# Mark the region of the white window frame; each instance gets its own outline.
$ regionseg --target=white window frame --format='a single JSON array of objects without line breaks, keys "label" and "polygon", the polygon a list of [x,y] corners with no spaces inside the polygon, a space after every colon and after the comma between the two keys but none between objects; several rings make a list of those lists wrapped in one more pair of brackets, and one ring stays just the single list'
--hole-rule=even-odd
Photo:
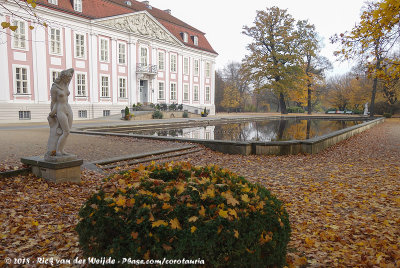
[{"label": "white window frame", "polygon": [[211,66],[210,62],[206,61],[205,64],[205,76],[208,78],[210,78],[211,74]]},{"label": "white window frame", "polygon": [[199,96],[200,98],[199,89],[199,85],[194,85],[193,88],[193,101],[195,102],[199,102]]},{"label": "white window frame", "polygon": [[[165,100],[165,83],[163,81],[159,81],[158,84],[158,100]],[[160,85],[162,85],[162,91],[161,89]],[[162,96],[160,96],[160,93],[162,92]]]},{"label": "white window frame", "polygon": [[171,83],[170,84],[170,100],[173,101],[177,101],[177,84],[173,82]]},{"label": "white window frame", "polygon": [[[141,66],[148,66],[149,64],[149,48],[147,47],[141,46],[140,49],[139,54],[140,52],[139,57],[139,63],[143,65]],[[146,51],[146,54],[144,55],[141,53],[144,51]]]},{"label": "white window frame", "polygon": [[[26,51],[30,50],[28,49],[27,34],[27,22],[20,20],[13,20],[12,25],[18,26],[18,28],[14,31],[16,32],[12,32],[12,47],[13,49],[17,49]],[[23,31],[22,33],[20,32]]]},{"label": "white window frame", "polygon": [[58,5],[58,0],[48,0],[48,3],[55,5]]},{"label": "white window frame", "polygon": [[189,65],[190,67],[190,64],[189,57],[184,57],[183,62],[183,74],[185,75],[189,75],[190,69]]},{"label": "white window frame", "polygon": [[210,102],[211,100],[211,88],[210,86],[206,86],[205,89],[205,102]]},{"label": "white window frame", "polygon": [[[75,72],[74,77],[75,75],[75,87],[76,97],[87,97],[88,95],[88,82],[87,73],[85,72]],[[77,94],[79,93],[78,86],[78,79],[79,75],[84,75],[85,79],[85,82],[83,86],[85,87],[84,93],[83,95]]]},{"label": "white window frame", "polygon": [[[18,65],[14,64],[12,65],[13,71],[13,77],[14,91],[13,89],[14,95],[31,95],[30,84],[30,71],[29,66],[23,65]],[[18,93],[17,90],[17,80],[16,76],[17,72],[16,69],[18,68],[22,69],[22,68],[26,69],[26,93],[22,92]],[[22,82],[25,80],[21,80]]]},{"label": "white window frame", "polygon": [[177,54],[173,53],[171,53],[170,56],[170,72],[172,73],[176,73],[177,71]]},{"label": "white window frame", "polygon": [[[111,84],[110,76],[109,75],[105,75],[101,74],[100,77],[100,98],[111,98],[110,86]],[[103,78],[107,78],[107,95],[102,94],[104,93],[105,85],[103,83]]]},{"label": "white window frame", "polygon": [[[87,110],[78,110],[78,118],[88,118],[88,115]],[[84,115],[86,116],[83,116]]]},{"label": "white window frame", "polygon": [[158,54],[158,70],[164,71],[165,69],[165,52],[163,51],[159,51]]},{"label": "white window frame", "polygon": [[76,0],[72,1],[74,2],[74,10],[78,12],[82,12],[82,0]]},{"label": "white window frame", "polygon": [[[118,47],[118,64],[122,65],[126,65],[127,61],[127,47],[126,43],[122,42],[119,42],[117,43]],[[124,48],[122,52],[121,50],[121,44]]]},{"label": "white window frame", "polygon": [[[75,52],[74,54],[75,58],[84,59],[86,59],[86,35],[84,33],[80,33],[76,32],[74,35],[74,47]],[[79,44],[79,48],[83,47],[83,55],[79,54],[78,56],[78,51],[81,53],[81,49],[78,50],[78,49],[77,40],[77,36],[83,36],[83,46],[82,44]],[[81,41],[82,41],[82,40],[78,40]]]},{"label": "white window frame", "polygon": [[193,42],[195,46],[198,46],[198,36],[193,36]]},{"label": "white window frame", "polygon": [[[102,62],[108,63],[110,59],[110,52],[109,54],[110,48],[110,41],[108,38],[100,37],[99,40],[99,61]],[[103,45],[103,40],[104,42],[104,43],[107,47],[106,48],[101,45]]]},{"label": "white window frame", "polygon": [[183,101],[188,102],[190,101],[190,95],[189,84],[183,84]]},{"label": "white window frame", "polygon": [[195,59],[193,64],[194,66],[194,76],[199,76],[200,70],[200,61],[197,59]]},{"label": "white window frame", "polygon": [[50,86],[54,83],[53,78],[53,73],[56,72],[60,74],[62,70],[60,69],[51,69],[53,68],[49,69],[50,77]]},{"label": "white window frame", "polygon": [[188,43],[188,33],[184,32],[182,34],[183,41],[186,43]]},{"label": "white window frame", "polygon": [[[127,93],[127,77],[120,77],[122,76],[118,77],[118,95],[120,99],[126,99],[128,98]],[[123,95],[125,96],[121,96],[121,91],[122,87],[121,86],[121,82],[122,80],[126,81],[123,83],[125,83],[124,88],[124,93]]]},{"label": "white window frame", "polygon": [[[63,42],[62,29],[60,28],[49,28],[48,32],[49,44],[49,54],[54,55],[62,56],[63,54]],[[55,40],[52,40],[52,30],[59,31],[59,37],[60,37],[59,41]],[[56,42],[59,43],[59,52],[54,52],[52,49],[52,45],[53,41],[56,45]]]}]

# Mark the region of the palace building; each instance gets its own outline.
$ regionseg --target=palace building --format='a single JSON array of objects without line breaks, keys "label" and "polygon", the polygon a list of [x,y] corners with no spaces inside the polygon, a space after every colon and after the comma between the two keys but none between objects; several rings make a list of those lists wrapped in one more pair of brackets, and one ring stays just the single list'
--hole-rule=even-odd
[{"label": "palace building", "polygon": [[207,40],[204,33],[171,15],[171,10],[161,10],[154,7],[148,1],[118,0],[37,0],[36,14],[47,22],[47,27],[34,24],[22,13],[17,5],[10,1],[4,3],[8,10],[0,9],[0,21],[19,26],[14,33],[8,28],[0,30],[0,122],[19,120],[45,121],[50,110],[50,89],[53,82],[62,70],[74,67],[75,71],[70,87],[69,101],[74,113],[74,119],[88,119],[117,114],[127,106],[139,103],[150,103],[183,104],[185,109],[200,111],[206,108],[211,114],[215,114],[214,95],[214,70],[216,53]]}]

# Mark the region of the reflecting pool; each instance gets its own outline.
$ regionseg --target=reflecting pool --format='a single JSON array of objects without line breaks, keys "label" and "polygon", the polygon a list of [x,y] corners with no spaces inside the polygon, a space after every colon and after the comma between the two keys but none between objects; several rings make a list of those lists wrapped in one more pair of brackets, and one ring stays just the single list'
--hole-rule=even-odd
[{"label": "reflecting pool", "polygon": [[178,137],[198,139],[237,141],[260,141],[264,142],[275,141],[304,140],[320,136],[349,127],[365,122],[365,120],[353,121],[355,120],[339,120],[317,119],[278,119],[279,120],[246,121],[231,123],[226,123],[210,122],[210,125],[206,126],[178,128],[150,129],[134,131],[130,130],[129,133],[145,135],[162,136]]}]

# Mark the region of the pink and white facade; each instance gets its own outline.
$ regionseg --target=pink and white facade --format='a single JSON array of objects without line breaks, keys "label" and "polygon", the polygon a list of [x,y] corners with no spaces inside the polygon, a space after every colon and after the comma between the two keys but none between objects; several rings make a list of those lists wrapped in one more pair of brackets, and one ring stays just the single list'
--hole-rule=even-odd
[{"label": "pink and white facade", "polygon": [[[90,119],[120,113],[121,109],[140,103],[177,103],[209,110],[215,114],[214,97],[214,67],[217,54],[208,43],[203,33],[171,16],[169,10],[164,11],[151,7],[148,2],[94,0],[78,0],[72,1],[62,0],[38,1],[37,14],[46,20],[48,27],[37,26],[28,21],[1,10],[0,21],[6,21],[19,26],[15,33],[8,29],[0,30],[0,122],[13,121],[17,122],[21,119],[29,119],[33,121],[45,121],[50,108],[50,86],[60,71],[69,68],[75,68],[75,73],[70,85],[70,93],[69,101],[74,112],[74,119]],[[18,12],[18,7],[8,4],[8,8],[14,12]],[[96,2],[97,8],[90,8]],[[31,31],[30,26],[35,26]]]}]

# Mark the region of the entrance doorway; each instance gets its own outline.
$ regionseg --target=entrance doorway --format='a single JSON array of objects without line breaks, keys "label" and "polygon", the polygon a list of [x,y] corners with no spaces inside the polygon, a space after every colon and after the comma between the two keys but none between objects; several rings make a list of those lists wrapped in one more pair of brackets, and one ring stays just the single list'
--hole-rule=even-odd
[{"label": "entrance doorway", "polygon": [[145,104],[148,102],[148,80],[140,80],[140,103]]}]

